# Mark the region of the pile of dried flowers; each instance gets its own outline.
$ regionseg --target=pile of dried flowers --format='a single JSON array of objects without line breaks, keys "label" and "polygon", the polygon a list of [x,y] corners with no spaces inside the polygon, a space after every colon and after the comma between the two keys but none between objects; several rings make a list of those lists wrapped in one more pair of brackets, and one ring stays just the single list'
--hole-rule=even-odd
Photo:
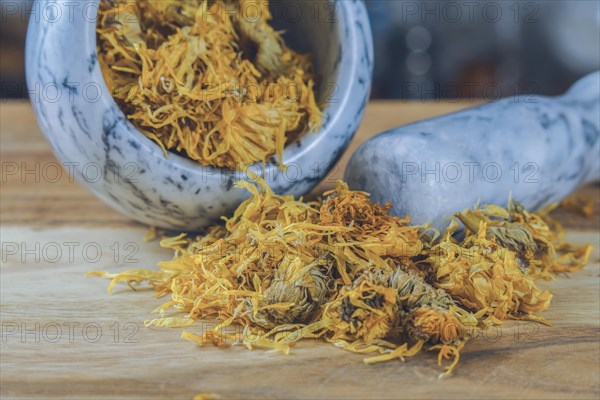
[{"label": "pile of dried flowers", "polygon": [[296,53],[286,46],[280,34],[267,23],[271,18],[267,0],[160,0],[102,0],[100,4],[97,33],[99,62],[107,85],[114,99],[134,125],[163,149],[176,151],[202,164],[235,169],[259,161],[265,162],[275,153],[281,163],[284,145],[304,132],[317,130],[322,125],[322,116],[315,99],[311,60],[309,56]]},{"label": "pile of dried flowers", "polygon": [[[342,181],[320,201],[308,202],[274,194],[263,181],[254,176],[258,187],[242,180],[236,186],[250,191],[252,197],[239,206],[231,218],[224,218],[224,224],[213,227],[204,235],[189,239],[185,234],[161,240],[161,245],[175,251],[174,259],[159,264],[160,270],[133,270],[115,274],[95,271],[91,274],[112,279],[109,292],[118,281],[132,284],[146,282],[153,286],[158,297],[170,295],[171,299],[156,310],[161,317],[147,321],[147,326],[192,327],[197,320],[219,321],[216,327],[199,332],[185,331],[181,337],[202,345],[209,343],[219,346],[241,343],[249,348],[264,347],[288,353],[291,345],[303,338],[321,338],[347,350],[370,355],[364,362],[373,363],[411,356],[423,349],[438,351],[438,364],[449,359],[444,374],[450,373],[457,363],[460,351],[473,330],[509,319],[523,319],[545,322],[535,314],[548,308],[552,295],[536,286],[534,278],[550,278],[558,273],[578,270],[586,263],[592,249],[590,245],[580,247],[567,244],[560,233],[550,228],[546,217],[525,211],[517,202],[510,201],[507,209],[492,205],[458,213],[455,218],[465,226],[458,240],[456,221],[441,235],[425,226],[411,226],[409,217],[399,218],[387,214],[391,206],[372,203],[365,192],[351,191]],[[242,326],[241,335],[227,333],[230,325]],[[173,309],[186,316],[167,316],[168,309]]]}]

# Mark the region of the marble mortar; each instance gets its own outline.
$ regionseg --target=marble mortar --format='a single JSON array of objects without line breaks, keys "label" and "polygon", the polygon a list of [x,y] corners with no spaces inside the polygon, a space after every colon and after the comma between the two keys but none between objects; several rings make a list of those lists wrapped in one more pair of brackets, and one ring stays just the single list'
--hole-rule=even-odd
[{"label": "marble mortar", "polygon": [[[233,183],[248,176],[237,171],[202,166],[174,153],[166,158],[159,147],[142,134],[130,123],[111,97],[102,76],[97,60],[95,27],[99,0],[84,0],[76,2],[57,2],[53,0],[37,0],[38,15],[30,19],[26,49],[26,74],[31,99],[40,127],[57,157],[82,185],[107,204],[140,222],[162,228],[186,231],[202,230],[224,215],[228,215],[248,196],[247,192],[233,187]],[[348,146],[362,118],[369,95],[373,65],[373,51],[370,27],[363,1],[351,0],[298,2],[289,0],[277,3],[272,11],[275,27],[286,29],[286,38],[296,50],[312,52],[316,70],[319,75],[317,94],[324,105],[324,124],[318,133],[306,133],[285,148],[283,160],[289,167],[286,172],[278,168],[274,159],[266,165],[254,165],[250,169],[264,177],[275,192],[301,196],[310,191],[332,168]]]}]

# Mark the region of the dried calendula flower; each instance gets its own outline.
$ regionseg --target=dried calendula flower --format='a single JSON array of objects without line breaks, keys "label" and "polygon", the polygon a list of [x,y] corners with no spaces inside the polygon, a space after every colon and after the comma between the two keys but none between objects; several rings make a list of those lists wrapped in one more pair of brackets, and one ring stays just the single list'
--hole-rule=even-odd
[{"label": "dried calendula flower", "polygon": [[[265,182],[254,176],[261,190],[249,182],[241,181],[236,185],[251,192],[252,197],[241,204],[231,218],[226,218],[224,225],[211,228],[206,235],[190,239],[184,235],[162,240],[160,244],[177,252],[173,260],[160,263],[161,271],[132,271],[114,275],[104,275],[113,279],[113,284],[121,280],[132,281],[149,278],[160,295],[170,293],[172,297],[157,310],[163,317],[150,320],[151,324],[161,326],[181,323],[164,314],[171,308],[187,313],[189,320],[211,319],[220,321],[216,327],[199,335],[189,332],[183,337],[198,343],[228,343],[240,341],[249,347],[268,347],[286,352],[289,351],[289,337],[286,332],[298,333],[296,341],[313,333],[319,326],[306,327],[320,318],[320,307],[333,296],[336,287],[333,272],[334,259],[322,245],[323,237],[347,228],[318,225],[319,214],[318,203],[297,201],[290,196],[280,196],[273,193]],[[243,338],[222,334],[223,328],[233,324],[241,325],[244,329]],[[155,281],[155,276],[162,278],[160,284]]]},{"label": "dried calendula flower", "polygon": [[351,191],[345,183],[340,181],[337,185],[336,190],[324,193],[327,197],[320,207],[319,222],[322,226],[342,227],[347,229],[341,229],[326,238],[325,248],[329,249],[335,258],[337,263],[338,271],[344,284],[348,285],[352,284],[352,277],[360,275],[367,266],[374,265],[383,270],[387,269],[386,259],[391,258],[401,261],[420,255],[423,249],[421,238],[423,234],[419,227],[409,225],[410,217],[404,219],[389,215],[391,204],[380,205],[370,201],[367,193],[358,191]]},{"label": "dried calendula flower", "polygon": [[318,130],[322,123],[321,112],[316,102],[310,56],[296,53],[285,45],[280,33],[267,24],[271,18],[267,0],[192,0],[186,1],[102,0],[100,4],[97,33],[99,62],[107,85],[116,102],[136,127],[166,151],[175,151],[203,164],[236,169],[255,162],[265,162],[275,153],[281,163],[284,145],[304,132]]},{"label": "dried calendula flower", "polygon": [[448,294],[429,285],[412,267],[396,265],[392,259],[387,259],[386,266],[383,270],[372,265],[359,274],[352,285],[342,287],[336,298],[325,305],[322,320],[323,330],[319,331],[326,340],[348,351],[364,354],[380,353],[364,359],[365,363],[371,364],[409,357],[417,354],[424,348],[428,350],[437,350],[445,356],[454,355],[453,361],[446,369],[444,376],[450,374],[458,363],[459,355],[467,336],[467,326],[476,324],[476,319],[467,312],[456,306]]},{"label": "dried calendula flower", "polygon": [[593,249],[591,245],[574,246],[565,241],[563,230],[548,215],[548,211],[542,211],[539,215],[528,211],[516,201],[510,200],[507,209],[494,205],[464,211],[455,215],[465,226],[470,233],[475,234],[479,229],[481,222],[486,224],[486,238],[493,240],[503,247],[515,253],[516,259],[519,266],[524,272],[533,277],[552,278],[557,272],[573,272],[581,268],[586,264]]},{"label": "dried calendula flower", "polygon": [[594,215],[596,210],[596,205],[594,201],[593,197],[586,195],[571,195],[565,199],[560,202],[559,206],[563,209],[580,215],[586,217],[590,217]]},{"label": "dried calendula flower", "polygon": [[[403,358],[416,353],[425,345],[428,350],[439,350],[440,354],[444,354],[445,359],[448,354],[453,355],[454,359],[442,376],[449,375],[457,365],[459,358],[459,353],[463,346],[467,337],[467,328],[475,326],[477,322],[474,316],[457,306],[448,293],[429,284],[422,275],[417,272],[415,265],[395,265],[391,273],[372,272],[370,275],[375,281],[380,282],[385,286],[394,289],[397,297],[398,317],[398,324],[387,338],[403,344],[391,351],[379,351],[385,354],[365,359],[368,364],[386,361],[396,358]],[[409,343],[413,343],[409,350]]]},{"label": "dried calendula flower", "polygon": [[193,400],[216,400],[220,399],[220,396],[214,393],[198,393],[200,394],[196,394],[193,398]]},{"label": "dried calendula flower", "polygon": [[565,239],[564,230],[560,224],[552,219],[549,214],[553,207],[552,206],[542,211],[538,214],[528,212],[525,208],[515,201],[509,203],[510,220],[524,225],[532,232],[532,236],[542,251],[537,255],[538,261],[533,257],[528,260],[530,266],[529,274],[534,277],[538,277],[546,279],[553,278],[557,273],[568,272],[574,272],[584,267],[588,261],[593,249],[592,244],[576,245],[570,243]]},{"label": "dried calendula flower", "polygon": [[[306,266],[301,258],[285,256],[274,273],[274,277],[270,284],[264,291],[256,312],[249,313],[250,320],[255,324],[263,328],[271,329],[281,325],[296,323],[309,323],[322,305],[328,300],[332,293],[331,269],[334,262],[322,258],[318,258]],[[254,307],[251,303],[249,308]]]},{"label": "dried calendula flower", "polygon": [[325,306],[324,317],[329,323],[329,327],[333,333],[329,340],[334,341],[342,340],[353,342],[360,339],[369,344],[376,339],[381,339],[387,336],[392,328],[398,324],[397,299],[397,291],[391,288],[374,284],[366,279],[352,287],[343,287],[336,299]]},{"label": "dried calendula flower", "polygon": [[[287,354],[295,343],[304,338],[319,338],[349,351],[367,355],[363,362],[371,364],[411,357],[424,350],[437,352],[439,365],[445,369],[441,376],[449,375],[456,366],[471,330],[481,325],[499,323],[506,319],[526,319],[545,322],[535,314],[549,307],[552,296],[535,285],[534,278],[578,268],[585,259],[585,254],[558,239],[558,225],[544,217],[527,212],[515,202],[507,209],[496,206],[466,210],[456,216],[465,226],[464,237],[457,236],[458,221],[454,221],[443,235],[426,235],[426,226],[411,226],[408,219],[388,215],[390,205],[373,204],[367,193],[350,190],[345,183],[339,182],[334,190],[325,193],[325,199],[307,202],[274,193],[261,178],[247,171],[254,183],[243,181],[235,185],[251,192],[251,197],[242,203],[231,216],[199,237],[189,237],[183,234],[161,240],[161,246],[174,250],[175,258],[159,264],[160,270],[135,270],[112,274],[97,272],[91,274],[111,278],[110,291],[118,281],[134,285],[146,281],[155,289],[157,297],[170,296],[156,311],[160,315],[145,322],[149,326],[189,328],[181,337],[199,345],[228,346],[239,343],[249,348],[267,348]],[[215,321],[215,327],[194,333],[194,320]],[[172,309],[185,315],[168,315]]]},{"label": "dried calendula flower", "polygon": [[397,290],[401,309],[405,316],[404,329],[411,339],[417,339],[434,344],[457,344],[465,338],[466,325],[473,325],[476,321],[469,314],[456,306],[454,301],[446,291],[436,288],[427,282],[413,270],[408,268],[397,267],[389,279],[389,286]]},{"label": "dried calendula flower", "polygon": [[496,237],[490,234],[486,222],[481,222],[476,232],[472,232],[468,229],[463,240],[459,242],[451,238],[458,225],[454,220],[440,243],[433,247],[427,260],[436,270],[436,286],[446,291],[452,298],[457,300],[464,306],[473,311],[478,318],[484,317],[487,323],[500,323],[507,318],[518,319],[543,320],[533,314],[543,311],[549,307],[552,296],[548,291],[543,291],[537,287],[532,277],[522,270],[517,259],[517,253],[498,243]]}]

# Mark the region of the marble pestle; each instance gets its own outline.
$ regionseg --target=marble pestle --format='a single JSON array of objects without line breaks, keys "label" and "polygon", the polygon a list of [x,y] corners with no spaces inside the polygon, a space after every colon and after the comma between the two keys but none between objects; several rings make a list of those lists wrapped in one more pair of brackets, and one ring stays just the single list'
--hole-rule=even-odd
[{"label": "marble pestle", "polygon": [[410,214],[414,223],[432,223],[438,230],[446,227],[452,214],[474,205],[478,202],[505,205],[510,195],[530,209],[537,209],[561,200],[582,184],[600,179],[600,71],[580,79],[561,97],[530,96],[512,97],[492,103],[390,130],[367,141],[353,154],[345,173],[345,178],[351,188],[370,192],[373,200],[381,203],[393,202],[392,214],[402,216]]}]

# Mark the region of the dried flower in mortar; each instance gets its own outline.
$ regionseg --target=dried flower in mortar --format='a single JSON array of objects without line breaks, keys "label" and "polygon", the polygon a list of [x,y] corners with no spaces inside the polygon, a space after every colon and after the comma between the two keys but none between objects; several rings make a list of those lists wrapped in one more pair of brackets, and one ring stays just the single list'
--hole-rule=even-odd
[{"label": "dried flower in mortar", "polygon": [[280,34],[267,23],[271,18],[267,0],[194,0],[188,1],[102,0],[100,4],[97,33],[99,62],[108,88],[119,106],[139,130],[165,150],[176,151],[202,164],[235,169],[254,162],[265,162],[275,153],[281,161],[284,145],[306,131],[316,131],[321,125],[321,112],[316,104],[310,56],[296,53],[286,46]]}]

